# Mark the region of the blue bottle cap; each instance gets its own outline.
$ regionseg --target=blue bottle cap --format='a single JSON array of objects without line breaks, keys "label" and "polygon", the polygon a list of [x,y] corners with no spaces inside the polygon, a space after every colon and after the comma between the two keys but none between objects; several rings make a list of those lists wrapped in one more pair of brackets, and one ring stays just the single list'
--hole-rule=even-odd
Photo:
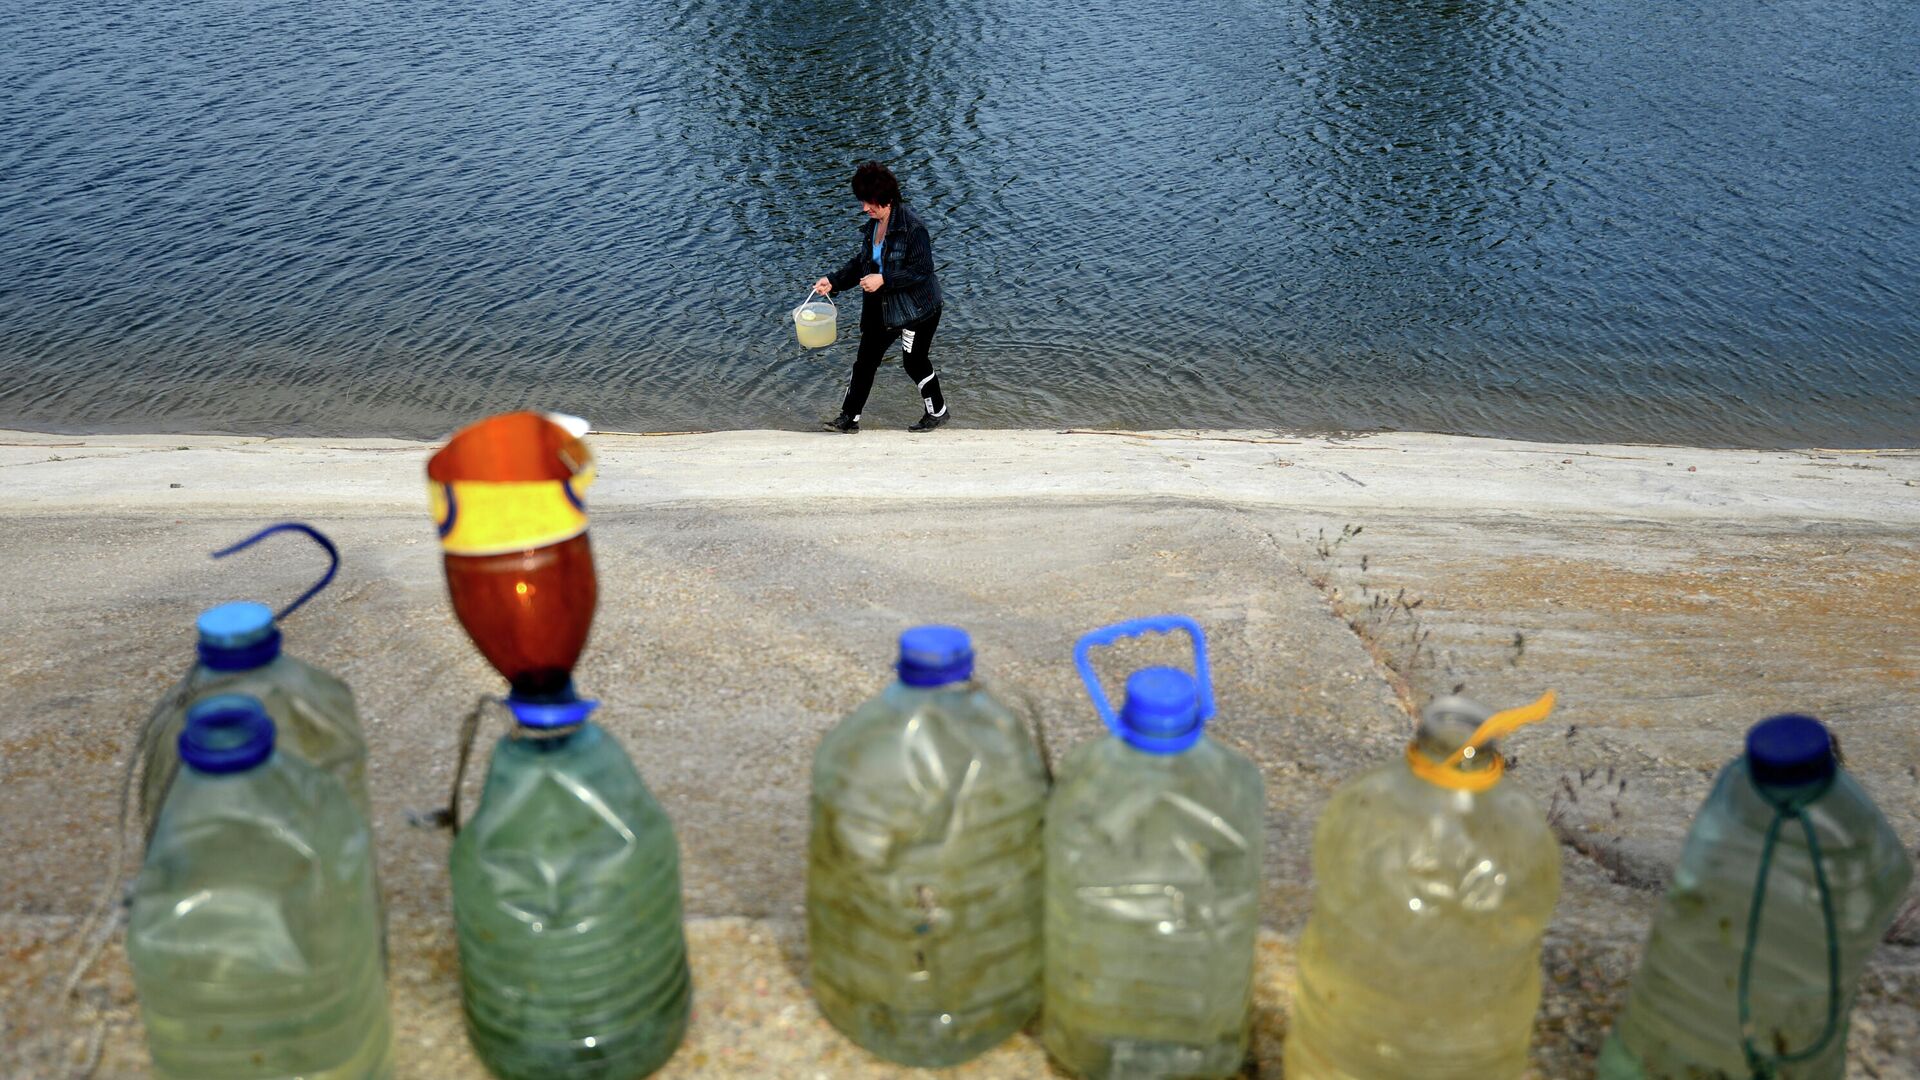
[{"label": "blue bottle cap", "polygon": [[1816,718],[1798,714],[1785,714],[1772,717],[1753,726],[1747,734],[1746,749],[1749,770],[1755,782],[1780,787],[1805,785],[1824,781],[1833,775],[1837,767],[1828,730]]},{"label": "blue bottle cap", "polygon": [[974,656],[970,638],[964,630],[951,626],[929,625],[912,628],[902,633],[899,640],[899,656],[897,671],[901,681],[910,686],[925,688],[937,687],[967,680],[972,676]]},{"label": "blue bottle cap", "polygon": [[583,723],[599,706],[600,702],[572,696],[570,685],[566,697],[562,700],[529,700],[513,696],[506,698],[506,704],[518,723],[527,727],[545,730],[561,728]]},{"label": "blue bottle cap", "polygon": [[[1197,621],[1182,615],[1163,615],[1125,621],[1084,634],[1075,644],[1074,659],[1095,708],[1114,735],[1136,749],[1155,754],[1179,754],[1197,743],[1215,711],[1205,637]],[[1090,649],[1149,633],[1168,634],[1179,631],[1188,635],[1193,648],[1194,674],[1166,667],[1141,669],[1128,678],[1122,709],[1116,714],[1091,661]]]},{"label": "blue bottle cap", "polygon": [[248,670],[268,664],[280,654],[281,638],[270,608],[256,602],[234,602],[217,606],[202,613],[196,623],[198,634],[197,652],[202,664],[216,671]]},{"label": "blue bottle cap", "polygon": [[1180,669],[1153,666],[1134,672],[1127,680],[1123,705],[1119,715],[1119,736],[1129,745],[1148,753],[1173,754],[1185,751],[1200,739],[1204,726],[1200,716],[1198,684],[1192,675]]},{"label": "blue bottle cap", "polygon": [[208,697],[190,707],[178,743],[179,756],[186,765],[198,772],[218,775],[245,771],[256,767],[270,756],[275,746],[275,728],[262,703],[254,696],[239,694],[223,694]]}]

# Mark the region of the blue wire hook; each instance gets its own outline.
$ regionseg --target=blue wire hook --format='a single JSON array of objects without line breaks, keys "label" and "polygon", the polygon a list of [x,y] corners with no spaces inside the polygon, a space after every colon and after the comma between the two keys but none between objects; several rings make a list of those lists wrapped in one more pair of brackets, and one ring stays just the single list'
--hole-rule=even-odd
[{"label": "blue wire hook", "polygon": [[220,559],[248,548],[269,536],[280,532],[293,531],[303,533],[317,542],[330,556],[330,564],[321,579],[275,615],[275,622],[281,621],[303,605],[332,581],[340,565],[340,556],[337,548],[331,540],[312,526],[297,522],[282,522],[268,527],[239,542],[212,553],[212,558]]}]

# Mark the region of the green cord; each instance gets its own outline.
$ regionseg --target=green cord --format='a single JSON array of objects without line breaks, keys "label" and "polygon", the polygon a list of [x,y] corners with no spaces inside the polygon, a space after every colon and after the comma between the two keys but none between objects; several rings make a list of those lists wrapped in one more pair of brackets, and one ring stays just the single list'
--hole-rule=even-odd
[{"label": "green cord", "polygon": [[[1738,1005],[1742,1047],[1754,1080],[1770,1080],[1782,1065],[1799,1063],[1823,1053],[1837,1034],[1841,1025],[1840,1004],[1839,945],[1831,894],[1813,824],[1802,810],[1823,795],[1831,784],[1822,784],[1816,789],[1782,801],[1770,795],[1756,783],[1755,787],[1777,811],[1764,839],[1749,917],[1738,980]],[[1828,997],[1826,1023],[1820,1036],[1812,1045],[1799,1051],[1776,1056],[1763,1053],[1752,1041],[1749,998],[1751,969],[1758,939],[1762,909],[1773,853],[1781,826],[1789,817],[1800,820],[1810,855],[1823,916],[1827,950]]]}]

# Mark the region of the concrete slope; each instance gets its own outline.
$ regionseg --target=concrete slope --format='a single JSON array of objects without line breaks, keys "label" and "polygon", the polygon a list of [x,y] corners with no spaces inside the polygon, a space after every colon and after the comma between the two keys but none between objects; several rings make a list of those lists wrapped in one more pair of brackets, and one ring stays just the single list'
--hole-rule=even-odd
[{"label": "concrete slope", "polygon": [[[1910,602],[1920,581],[1920,460],[1910,454],[1754,453],[1635,447],[1556,447],[1406,434],[1333,442],[1244,433],[945,432],[837,437],[761,432],[595,439],[602,477],[590,493],[602,602],[579,682],[676,819],[700,998],[688,1043],[663,1076],[901,1076],[833,1035],[805,999],[799,917],[808,760],[821,733],[886,680],[893,635],[914,621],[958,621],[976,635],[982,675],[1030,710],[1055,757],[1099,732],[1067,653],[1079,632],[1122,617],[1182,610],[1208,626],[1222,713],[1215,734],[1261,764],[1269,799],[1256,1067],[1274,1074],[1293,977],[1290,946],[1309,912],[1311,825],[1336,783],[1401,751],[1413,705],[1458,686],[1496,705],[1559,689],[1561,711],[1511,739],[1512,777],[1550,812],[1567,854],[1534,1059],[1542,1077],[1588,1075],[1691,814],[1750,722],[1790,707],[1832,720],[1852,767],[1910,845],[1920,844],[1920,609]],[[0,977],[10,1021],[73,1037],[37,1047],[24,1075],[62,1075],[59,1054],[98,1055],[97,1076],[142,1076],[139,1018],[117,943],[109,945],[50,1021],[36,1007],[75,965],[75,933],[113,856],[119,767],[139,718],[190,659],[193,615],[220,599],[290,599],[317,570],[316,554],[291,537],[217,564],[204,554],[267,521],[299,517],[329,530],[347,557],[337,584],[288,622],[288,649],[351,680],[367,720],[381,865],[394,923],[393,990],[403,1076],[481,1077],[461,1035],[441,828],[462,714],[497,683],[448,613],[422,482],[426,446],[392,441],[0,436],[0,611],[0,673],[9,703],[0,732],[0,942],[16,960]],[[1866,978],[1850,1047],[1860,1075],[1897,1076],[1920,1056],[1920,915],[1912,915]],[[953,1076],[1046,1076],[1038,1045],[1022,1037]],[[1177,659],[1165,640],[1138,643],[1112,669]]]},{"label": "concrete slope", "polygon": [[[1420,434],[1366,435],[1343,439],[1291,438],[1256,432],[1142,432],[942,431],[930,438],[881,430],[852,437],[761,431],[652,435],[595,435],[601,478],[592,491],[596,509],[721,501],[858,499],[1082,500],[1166,497],[1324,510],[1549,514],[1656,520],[1821,520],[1920,526],[1920,451],[1736,451],[1676,447],[1543,444]],[[274,439],[202,436],[60,436],[0,431],[0,483],[10,512],[214,510],[256,512],[258,491],[277,491],[312,511],[413,513],[420,504],[422,444],[387,440]],[[243,469],[249,483],[236,487],[231,477]]]}]

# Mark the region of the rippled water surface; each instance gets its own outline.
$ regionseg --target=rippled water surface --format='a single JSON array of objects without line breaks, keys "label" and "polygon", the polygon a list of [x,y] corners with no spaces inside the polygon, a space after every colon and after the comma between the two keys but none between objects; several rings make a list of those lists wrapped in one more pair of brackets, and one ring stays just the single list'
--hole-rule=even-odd
[{"label": "rippled water surface", "polygon": [[[577,412],[610,429],[809,426],[836,407],[854,343],[802,351],[786,317],[811,280],[852,255],[860,220],[846,177],[861,158],[889,161],[931,228],[948,303],[933,354],[963,425],[1416,429],[1546,438],[1752,445],[1920,444],[1920,7],[1909,0],[1169,0],[915,0],[535,1],[0,0],[0,424],[64,430],[180,430],[437,436],[482,412],[533,403]],[[880,377],[868,421],[907,423],[920,409],[897,367]]]}]

